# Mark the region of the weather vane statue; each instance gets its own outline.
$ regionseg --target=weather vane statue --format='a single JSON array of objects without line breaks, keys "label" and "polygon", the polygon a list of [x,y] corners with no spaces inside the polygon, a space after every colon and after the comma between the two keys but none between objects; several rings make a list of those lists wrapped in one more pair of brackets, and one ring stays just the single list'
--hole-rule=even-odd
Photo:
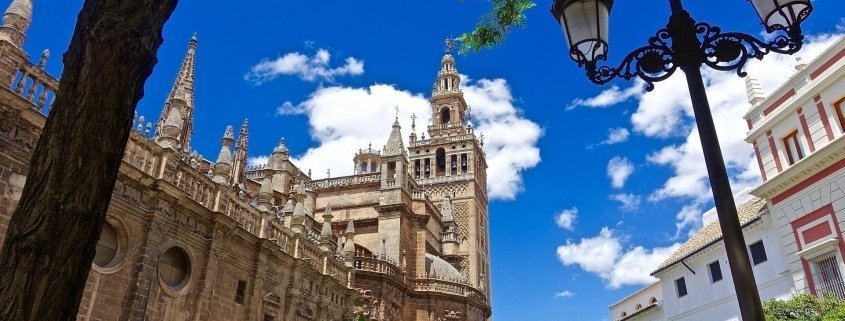
[{"label": "weather vane statue", "polygon": [[457,44],[455,40],[450,37],[445,40],[445,48],[447,52],[451,52],[453,49],[457,48]]}]

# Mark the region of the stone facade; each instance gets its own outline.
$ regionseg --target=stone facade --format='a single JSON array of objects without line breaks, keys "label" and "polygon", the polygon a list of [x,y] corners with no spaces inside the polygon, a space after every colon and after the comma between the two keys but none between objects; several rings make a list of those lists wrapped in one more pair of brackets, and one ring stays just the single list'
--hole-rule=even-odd
[{"label": "stone facade", "polygon": [[[236,138],[231,126],[224,131],[216,161],[209,161],[190,147],[193,131],[195,55],[199,44],[195,35],[156,126],[139,116],[133,127],[78,314],[78,320],[357,320],[361,315],[367,320],[455,320],[486,320],[491,317],[485,157],[482,137],[476,137],[470,124],[465,125],[468,109],[461,92],[455,63],[448,51],[444,57],[431,100],[434,120],[428,129],[429,139],[410,134],[410,149],[405,148],[398,121],[393,126],[389,140],[381,152],[370,147],[351,157],[356,165],[355,175],[315,180],[292,163],[283,138],[265,165],[247,168],[248,123],[244,122]],[[50,53],[44,52],[38,64],[29,62],[29,55],[21,49],[32,12],[32,0],[14,0],[5,14],[0,33],[0,245],[26,179],[30,157],[58,89],[58,80],[42,70]]]}]

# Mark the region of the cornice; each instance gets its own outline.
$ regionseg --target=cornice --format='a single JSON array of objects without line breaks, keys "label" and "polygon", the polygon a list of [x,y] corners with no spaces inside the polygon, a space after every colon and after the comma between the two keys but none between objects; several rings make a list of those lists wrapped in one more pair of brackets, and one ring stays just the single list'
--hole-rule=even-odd
[{"label": "cornice", "polygon": [[844,158],[845,158],[845,140],[841,139],[834,139],[832,142],[813,153],[764,182],[750,192],[749,194],[769,200],[795,186],[810,177],[820,172],[832,164]]}]

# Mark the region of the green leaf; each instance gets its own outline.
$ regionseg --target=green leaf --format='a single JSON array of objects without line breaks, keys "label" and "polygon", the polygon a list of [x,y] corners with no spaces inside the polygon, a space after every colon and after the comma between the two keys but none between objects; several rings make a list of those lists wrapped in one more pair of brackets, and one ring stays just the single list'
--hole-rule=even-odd
[{"label": "green leaf", "polygon": [[522,28],[527,26],[525,11],[537,5],[533,1],[527,0],[490,0],[492,7],[490,12],[479,18],[479,22],[473,30],[469,32],[461,34],[457,39],[461,44],[459,52],[463,54],[471,52],[478,52],[482,50],[494,47],[503,43],[506,35],[510,32],[513,27]]}]

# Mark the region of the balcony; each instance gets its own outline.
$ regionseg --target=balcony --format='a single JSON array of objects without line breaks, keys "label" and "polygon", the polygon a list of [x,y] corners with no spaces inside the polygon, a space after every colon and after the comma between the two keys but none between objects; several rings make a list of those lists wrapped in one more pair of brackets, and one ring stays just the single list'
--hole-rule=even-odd
[{"label": "balcony", "polygon": [[421,276],[417,278],[411,278],[395,264],[391,262],[377,258],[371,257],[355,256],[353,265],[356,271],[380,274],[399,283],[404,285],[411,290],[417,292],[432,292],[449,294],[468,298],[484,304],[488,304],[487,298],[484,292],[473,287],[468,284],[459,283],[448,280],[433,278],[426,276]]}]

